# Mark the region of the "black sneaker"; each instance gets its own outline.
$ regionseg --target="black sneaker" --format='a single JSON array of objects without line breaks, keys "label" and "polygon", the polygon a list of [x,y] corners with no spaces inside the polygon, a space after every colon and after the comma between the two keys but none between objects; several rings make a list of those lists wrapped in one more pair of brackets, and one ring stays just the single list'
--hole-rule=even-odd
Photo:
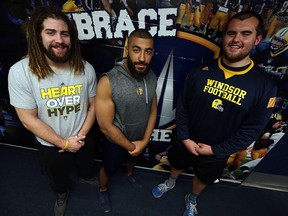
[{"label": "black sneaker", "polygon": [[140,183],[133,174],[128,176],[127,177],[128,181],[132,184],[133,187],[139,189],[137,188],[142,188],[142,185]]},{"label": "black sneaker", "polygon": [[54,209],[55,216],[64,216],[65,214],[65,212],[67,204],[68,192],[64,192],[66,193],[57,193],[57,196],[55,204]]},{"label": "black sneaker", "polygon": [[99,192],[99,199],[100,207],[105,211],[103,212],[107,213],[111,211],[111,204],[109,196],[109,192],[107,191],[102,191],[104,192]]},{"label": "black sneaker", "polygon": [[91,185],[93,187],[99,186],[98,185],[98,181],[96,176],[93,176],[89,178],[80,178],[80,183],[87,183]]}]

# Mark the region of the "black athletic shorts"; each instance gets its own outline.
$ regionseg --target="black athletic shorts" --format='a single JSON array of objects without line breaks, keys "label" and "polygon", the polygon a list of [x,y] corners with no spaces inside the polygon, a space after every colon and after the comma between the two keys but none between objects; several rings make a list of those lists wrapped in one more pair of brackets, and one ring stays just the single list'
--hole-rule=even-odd
[{"label": "black athletic shorts", "polygon": [[101,145],[102,155],[102,164],[104,168],[105,172],[108,177],[112,177],[119,169],[125,162],[129,162],[134,163],[141,159],[144,156],[141,154],[137,156],[131,156],[126,149],[116,144],[111,142],[110,142],[106,137]]},{"label": "black athletic shorts", "polygon": [[222,160],[218,159],[214,156],[199,155],[197,156],[189,152],[182,143],[181,141],[174,141],[171,149],[169,150],[168,155],[169,162],[172,167],[179,170],[188,169],[186,168],[192,167],[196,176],[204,183],[208,185],[213,184],[215,180],[220,178],[224,169],[227,165],[227,159]]}]

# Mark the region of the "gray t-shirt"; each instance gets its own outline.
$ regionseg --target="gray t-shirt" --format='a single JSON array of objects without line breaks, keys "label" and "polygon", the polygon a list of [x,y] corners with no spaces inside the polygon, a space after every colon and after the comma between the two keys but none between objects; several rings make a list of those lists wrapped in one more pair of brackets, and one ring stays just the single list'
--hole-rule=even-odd
[{"label": "gray t-shirt", "polygon": [[[8,77],[8,86],[10,98],[10,102],[14,107],[22,109],[38,109],[38,118],[54,129],[54,131],[64,139],[78,134],[85,120],[88,109],[88,99],[96,95],[96,88],[97,80],[95,71],[91,64],[84,62],[85,66],[84,74],[78,75],[74,75],[71,70],[56,72],[48,77],[39,81],[38,78],[29,71],[28,58],[24,58],[13,65],[10,69]],[[52,144],[37,137],[35,138],[42,144],[48,146],[53,146]]]}]

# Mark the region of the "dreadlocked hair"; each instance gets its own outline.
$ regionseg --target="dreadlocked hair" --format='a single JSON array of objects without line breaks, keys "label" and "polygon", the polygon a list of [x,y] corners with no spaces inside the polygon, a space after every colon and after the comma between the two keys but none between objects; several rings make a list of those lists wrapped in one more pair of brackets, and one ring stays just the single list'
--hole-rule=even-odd
[{"label": "dreadlocked hair", "polygon": [[39,80],[45,78],[50,75],[54,73],[47,61],[42,46],[41,32],[44,28],[43,23],[45,19],[50,18],[54,19],[63,20],[68,26],[68,30],[70,35],[71,43],[71,47],[69,59],[70,64],[74,74],[80,74],[84,72],[84,63],[82,59],[80,47],[80,43],[78,39],[78,33],[75,24],[69,19],[67,15],[60,11],[54,8],[50,7],[38,6],[33,12],[31,17],[28,22],[26,32],[26,37],[28,44],[28,49],[29,67],[32,73],[37,76]]}]

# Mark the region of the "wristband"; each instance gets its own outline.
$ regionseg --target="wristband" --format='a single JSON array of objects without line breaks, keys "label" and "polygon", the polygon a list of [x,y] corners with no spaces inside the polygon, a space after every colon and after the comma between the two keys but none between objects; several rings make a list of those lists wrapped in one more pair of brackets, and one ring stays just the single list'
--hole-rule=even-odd
[{"label": "wristband", "polygon": [[62,149],[65,150],[68,148],[69,144],[69,143],[68,139],[66,139],[64,148]]}]

